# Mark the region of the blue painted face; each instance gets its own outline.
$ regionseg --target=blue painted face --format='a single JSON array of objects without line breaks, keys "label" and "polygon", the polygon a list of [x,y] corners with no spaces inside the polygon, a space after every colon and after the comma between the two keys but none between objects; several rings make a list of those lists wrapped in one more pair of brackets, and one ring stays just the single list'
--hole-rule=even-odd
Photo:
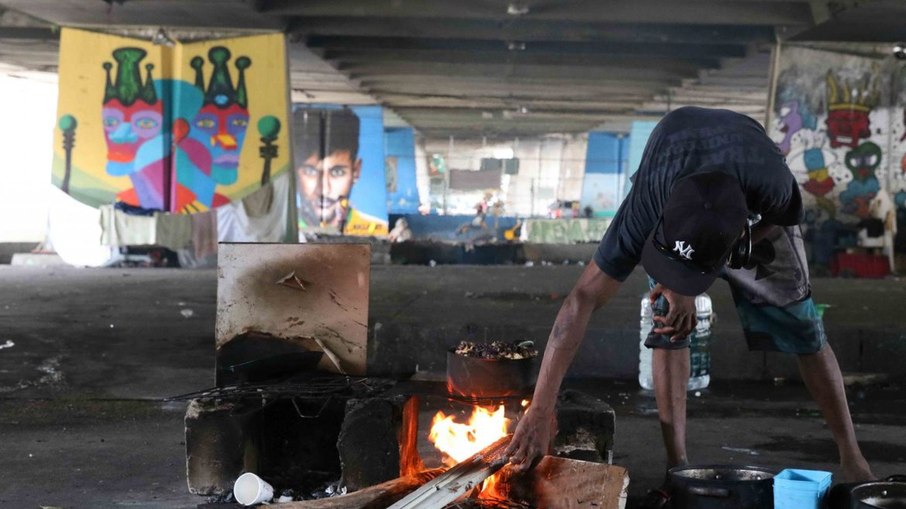
[{"label": "blue painted face", "polygon": [[215,104],[207,104],[200,109],[190,122],[189,136],[208,148],[211,156],[211,178],[220,185],[228,185],[234,183],[238,177],[238,167],[243,143],[249,120],[249,115],[247,109],[234,104],[222,109]]}]

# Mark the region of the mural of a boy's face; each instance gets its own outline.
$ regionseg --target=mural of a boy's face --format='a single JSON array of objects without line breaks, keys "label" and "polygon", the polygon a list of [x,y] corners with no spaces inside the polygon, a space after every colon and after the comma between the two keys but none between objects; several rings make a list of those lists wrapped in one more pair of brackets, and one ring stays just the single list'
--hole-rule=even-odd
[{"label": "mural of a boy's face", "polygon": [[360,158],[354,161],[350,150],[336,150],[322,160],[316,152],[312,154],[297,168],[298,180],[300,184],[300,192],[305,200],[309,203],[311,210],[315,211],[323,226],[337,226],[345,218],[348,211],[348,200],[355,182],[360,176],[362,162]]},{"label": "mural of a boy's face", "polygon": [[153,105],[141,100],[136,101],[128,106],[123,105],[118,99],[112,99],[103,105],[102,115],[104,130],[108,151],[107,155],[108,167],[108,172],[113,175],[125,175],[142,170],[134,165],[137,152],[142,145],[160,134],[163,120],[162,101],[157,101]]}]

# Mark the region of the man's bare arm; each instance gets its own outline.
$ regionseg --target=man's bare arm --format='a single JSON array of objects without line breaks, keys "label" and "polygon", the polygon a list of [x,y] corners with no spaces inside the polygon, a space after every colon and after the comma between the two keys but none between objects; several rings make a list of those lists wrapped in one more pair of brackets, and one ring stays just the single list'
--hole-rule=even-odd
[{"label": "man's bare arm", "polygon": [[507,452],[513,464],[523,470],[530,467],[547,452],[550,436],[550,425],[561,383],[583,339],[592,312],[604,305],[618,290],[621,283],[600,270],[595,263],[590,263],[584,271],[561,307],[552,329],[545,351],[531,406],[517,427]]}]

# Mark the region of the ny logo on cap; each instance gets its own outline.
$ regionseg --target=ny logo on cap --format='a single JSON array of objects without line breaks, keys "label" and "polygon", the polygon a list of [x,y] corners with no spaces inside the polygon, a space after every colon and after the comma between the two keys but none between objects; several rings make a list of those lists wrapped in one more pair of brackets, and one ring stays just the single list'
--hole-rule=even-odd
[{"label": "ny logo on cap", "polygon": [[691,260],[691,255],[695,252],[691,245],[686,246],[686,241],[676,241],[675,246],[673,250],[677,253],[683,258],[687,260]]}]

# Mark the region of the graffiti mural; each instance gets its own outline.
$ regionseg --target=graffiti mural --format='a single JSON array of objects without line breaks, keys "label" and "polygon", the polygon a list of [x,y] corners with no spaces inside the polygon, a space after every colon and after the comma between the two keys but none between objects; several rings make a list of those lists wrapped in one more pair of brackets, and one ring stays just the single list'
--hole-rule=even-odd
[{"label": "graffiti mural", "polygon": [[283,128],[288,108],[283,35],[275,34],[162,46],[139,40],[66,28],[61,34],[59,118],[53,172],[54,183],[73,197],[89,205],[98,206],[120,201],[132,206],[161,211],[188,213],[204,211],[242,198],[289,170],[288,135]]},{"label": "graffiti mural", "polygon": [[893,124],[892,119],[903,121],[905,97],[899,97],[889,92],[902,85],[900,64],[890,58],[873,58],[793,46],[784,48],[781,54],[777,85],[774,91],[775,107],[769,130],[801,185],[808,218],[817,228],[823,221],[833,220],[852,225],[869,216],[869,204],[881,188],[897,192],[906,182],[898,175],[903,173],[901,158],[906,147],[901,147],[906,126]]},{"label": "graffiti mural", "polygon": [[792,139],[798,132],[804,129],[814,130],[817,126],[817,118],[810,112],[806,106],[801,105],[798,101],[792,100],[782,104],[779,111],[779,129],[784,135],[783,139],[777,143],[784,155],[789,154],[791,149]]},{"label": "graffiti mural", "polygon": [[801,186],[805,209],[804,232],[812,247],[810,255],[817,266],[827,266],[839,248],[856,244],[858,229],[876,215],[874,204],[887,193],[906,216],[906,91],[906,66],[889,55],[867,51],[838,52],[788,44],[781,50],[777,71],[777,84],[773,91],[774,107],[768,130],[782,152]]},{"label": "graffiti mural", "polygon": [[877,106],[879,96],[876,81],[867,76],[855,83],[851,83],[836,76],[834,71],[828,71],[826,78],[827,114],[825,122],[831,147],[836,148],[847,146],[855,149],[862,139],[866,139],[871,136],[871,123],[869,114]]},{"label": "graffiti mural", "polygon": [[387,190],[385,175],[384,136],[382,113],[380,106],[364,106],[349,108],[330,105],[299,105],[293,113],[293,146],[298,194],[297,199],[300,232],[313,231],[368,236],[388,235]]}]

